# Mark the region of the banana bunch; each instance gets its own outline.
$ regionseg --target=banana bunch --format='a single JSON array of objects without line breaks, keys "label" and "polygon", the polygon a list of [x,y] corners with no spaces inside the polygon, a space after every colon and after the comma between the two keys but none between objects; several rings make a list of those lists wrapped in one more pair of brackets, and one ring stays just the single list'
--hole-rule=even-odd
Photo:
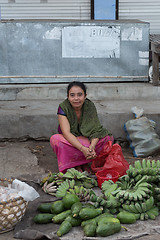
[{"label": "banana bunch", "polygon": [[137,202],[129,205],[123,204],[122,203],[122,208],[126,211],[136,214],[137,219],[144,220],[152,219],[153,221],[159,214],[159,210],[154,204],[154,199],[152,195],[150,198],[143,202]]},{"label": "banana bunch", "polygon": [[42,187],[43,191],[48,194],[55,196],[56,196],[57,186],[53,184],[56,184],[54,182],[50,183],[49,183],[46,181]]},{"label": "banana bunch", "polygon": [[146,178],[146,181],[151,182],[155,182],[160,180],[159,170],[160,166],[160,160],[159,160],[156,162],[155,160],[143,159],[142,162],[139,160],[135,161],[135,167],[134,167],[131,165],[130,164],[128,171],[127,169],[127,174],[130,178],[134,178],[135,182],[139,181],[145,174]]},{"label": "banana bunch", "polygon": [[[90,192],[91,190],[86,188],[82,185],[76,185],[76,181],[74,179],[70,180],[66,179],[58,188],[56,192],[56,196],[57,198],[61,198],[65,196],[67,192],[74,194],[75,194],[79,197],[81,201],[88,201],[90,198]],[[94,192],[93,189],[92,192]]]},{"label": "banana bunch", "polygon": [[49,174],[42,179],[40,183],[41,188],[44,184],[46,182],[50,183],[55,182],[56,185],[59,185],[67,179],[72,180],[72,179],[74,180],[81,185],[83,184],[85,187],[86,188],[92,188],[96,186],[98,186],[96,179],[92,178],[88,176],[88,172],[82,172],[82,173],[73,168],[70,169],[69,168],[65,174],[61,173],[63,172],[55,173],[49,172]]},{"label": "banana bunch", "polygon": [[126,200],[128,205],[129,204],[133,201],[134,202],[141,201],[146,198],[149,198],[152,194],[152,189],[151,191],[152,185],[148,183],[145,181],[145,177],[142,178],[142,179],[138,181],[135,185],[131,184],[127,184],[125,181],[123,185],[123,182],[117,183],[119,187],[114,191],[113,190],[112,195],[116,197],[121,203],[124,203]]},{"label": "banana bunch", "polygon": [[46,176],[41,180],[40,184],[41,188],[47,181],[47,184],[50,183],[54,182],[55,183],[58,185],[62,182],[63,182],[63,173],[59,172],[60,173],[55,173],[49,172],[47,176]]}]

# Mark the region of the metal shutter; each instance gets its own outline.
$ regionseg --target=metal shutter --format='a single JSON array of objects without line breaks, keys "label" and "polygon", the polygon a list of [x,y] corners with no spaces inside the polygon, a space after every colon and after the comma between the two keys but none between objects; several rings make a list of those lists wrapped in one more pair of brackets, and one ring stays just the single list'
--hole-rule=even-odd
[{"label": "metal shutter", "polygon": [[138,19],[150,23],[150,33],[153,34],[160,34],[160,0],[119,0],[119,19]]},{"label": "metal shutter", "polygon": [[55,19],[75,19],[86,20],[91,19],[91,7],[90,0],[0,0],[1,14],[1,19]]}]

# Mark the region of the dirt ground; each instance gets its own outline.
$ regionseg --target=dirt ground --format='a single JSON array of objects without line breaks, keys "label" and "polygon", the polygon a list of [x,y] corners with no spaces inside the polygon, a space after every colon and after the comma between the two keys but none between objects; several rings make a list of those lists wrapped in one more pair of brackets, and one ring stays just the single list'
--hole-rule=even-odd
[{"label": "dirt ground", "polygon": [[[38,160],[38,162],[39,166],[45,170],[47,173],[49,169],[51,172],[56,172],[58,171],[57,160],[56,156],[51,147],[49,141],[28,141],[27,143],[28,147],[31,151],[31,152],[35,154]],[[137,158],[133,156],[133,153],[129,146],[127,142],[117,142],[122,148],[122,150],[124,157],[128,162],[129,164],[134,165],[134,162],[137,160],[142,160],[144,157],[137,157]],[[160,159],[160,152],[157,152],[157,153],[151,156],[146,157],[144,158],[149,159],[153,159],[157,160]]]}]

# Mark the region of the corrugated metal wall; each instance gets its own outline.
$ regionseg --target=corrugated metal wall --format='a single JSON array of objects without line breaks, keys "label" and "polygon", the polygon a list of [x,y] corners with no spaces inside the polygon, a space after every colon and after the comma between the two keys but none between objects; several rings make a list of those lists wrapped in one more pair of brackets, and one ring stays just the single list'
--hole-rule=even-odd
[{"label": "corrugated metal wall", "polygon": [[[91,19],[91,0],[0,0],[1,19],[69,19],[86,20]],[[160,0],[119,0],[119,19],[137,19],[151,23],[150,24],[150,34],[160,34]]]},{"label": "corrugated metal wall", "polygon": [[55,19],[79,19],[83,20],[84,19],[86,20],[91,19],[91,5],[90,0],[0,0],[1,14],[1,19]]},{"label": "corrugated metal wall", "polygon": [[150,24],[150,33],[153,34],[160,34],[160,0],[119,0],[119,19],[137,19],[151,23]]}]

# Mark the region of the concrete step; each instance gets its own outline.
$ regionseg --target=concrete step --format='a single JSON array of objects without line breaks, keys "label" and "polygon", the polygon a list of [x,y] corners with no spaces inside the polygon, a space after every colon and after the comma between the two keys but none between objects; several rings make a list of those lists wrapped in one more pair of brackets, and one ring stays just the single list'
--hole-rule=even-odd
[{"label": "concrete step", "polygon": [[[1,128],[0,141],[4,141],[10,139],[18,139],[22,140],[35,139],[39,140],[45,139],[49,139],[51,135],[57,133],[58,122],[57,115],[57,109],[60,102],[59,100],[19,100],[15,101],[0,101],[0,124]],[[136,106],[144,109],[144,115],[156,122],[156,133],[160,135],[160,100],[143,99],[139,99],[135,98],[134,100],[126,100],[121,99],[119,100],[112,99],[102,100],[94,100],[98,113],[102,125],[111,131],[115,139],[122,141],[126,141],[126,135],[123,128],[125,123],[130,119],[134,119],[134,116],[131,110],[132,106]]]},{"label": "concrete step", "polygon": [[[131,83],[86,83],[88,97],[92,100],[98,101],[99,100],[112,100],[110,99],[118,100],[123,99],[121,100],[128,99],[128,100],[135,99],[139,99],[143,100],[147,99],[156,100],[160,99],[160,86],[154,86],[149,83],[135,83],[129,82]],[[0,101],[7,101],[28,100],[60,100],[66,98],[66,90],[67,84],[57,84],[8,84],[0,85]]]}]

